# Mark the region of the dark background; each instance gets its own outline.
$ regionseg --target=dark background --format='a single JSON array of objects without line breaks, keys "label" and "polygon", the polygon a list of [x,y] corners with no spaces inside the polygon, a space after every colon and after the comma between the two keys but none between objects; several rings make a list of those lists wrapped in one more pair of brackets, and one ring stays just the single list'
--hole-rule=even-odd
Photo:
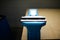
[{"label": "dark background", "polygon": [[8,17],[7,18],[9,24],[11,28],[12,34],[12,39],[15,40],[19,40],[22,34],[22,29],[23,29],[19,21],[20,17],[24,15],[25,15],[27,7],[28,8],[42,8],[55,9],[60,9],[60,5],[58,4],[60,4],[60,0],[0,0],[0,15],[4,15]]}]

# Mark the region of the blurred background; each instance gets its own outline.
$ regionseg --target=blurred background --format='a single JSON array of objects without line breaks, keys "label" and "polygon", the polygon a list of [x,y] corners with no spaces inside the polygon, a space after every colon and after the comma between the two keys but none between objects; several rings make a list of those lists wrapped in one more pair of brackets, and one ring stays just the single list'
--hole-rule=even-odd
[{"label": "blurred background", "polygon": [[[60,31],[59,33],[60,29],[60,24],[59,26],[60,22],[59,20],[60,20],[59,16],[60,18],[60,7],[59,3],[60,5],[60,0],[1,0],[0,3],[0,15],[5,15],[7,18],[12,34],[12,37],[11,35],[12,39],[13,40],[21,40],[21,36],[22,36],[22,39],[25,40],[26,40],[26,32],[27,34],[26,30],[27,32],[26,28],[24,29],[21,24],[19,20],[21,16],[27,15],[27,9],[32,8],[38,8],[39,9],[38,13],[39,11],[39,15],[44,16],[46,16],[47,22],[46,26],[42,27],[41,32],[41,39],[60,39]],[[24,30],[26,31],[23,31]],[[23,33],[22,34],[22,32],[23,32]]]}]

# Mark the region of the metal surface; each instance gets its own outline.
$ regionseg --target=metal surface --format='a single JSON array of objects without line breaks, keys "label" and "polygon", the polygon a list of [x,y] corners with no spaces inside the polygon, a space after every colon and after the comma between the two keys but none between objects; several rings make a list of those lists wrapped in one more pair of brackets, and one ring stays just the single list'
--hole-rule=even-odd
[{"label": "metal surface", "polygon": [[[26,19],[23,19],[23,20],[22,19],[20,20],[23,26],[26,26],[27,29],[28,30],[27,34],[28,36],[27,36],[28,37],[27,40],[40,40],[40,30],[42,26],[46,25],[46,20],[44,19],[44,20],[41,19],[40,20],[37,20],[37,19],[36,20],[33,20],[31,19],[30,21],[27,17],[29,16],[30,19],[30,16],[32,16],[32,18],[43,18],[43,16],[40,17],[36,17],[36,16],[39,16],[37,15],[38,14],[38,12],[35,13],[35,15],[32,15],[32,12],[31,13],[28,13],[28,16],[26,17]],[[30,12],[30,11],[29,11]],[[34,16],[35,16],[35,17]]]}]

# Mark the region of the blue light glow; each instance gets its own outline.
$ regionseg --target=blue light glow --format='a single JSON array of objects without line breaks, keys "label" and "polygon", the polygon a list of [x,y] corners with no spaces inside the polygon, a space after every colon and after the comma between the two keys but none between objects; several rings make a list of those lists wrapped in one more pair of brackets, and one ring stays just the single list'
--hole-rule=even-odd
[{"label": "blue light glow", "polygon": [[38,16],[38,9],[29,9],[28,12],[28,16]]},{"label": "blue light glow", "polygon": [[43,22],[22,22],[25,23],[32,23],[32,24],[36,23],[40,24],[41,23],[45,23]]},{"label": "blue light glow", "polygon": [[27,26],[31,25],[32,27],[32,25],[37,26],[41,26],[46,24],[46,21],[42,22],[44,21],[40,22],[23,22],[21,23],[25,26]]}]

